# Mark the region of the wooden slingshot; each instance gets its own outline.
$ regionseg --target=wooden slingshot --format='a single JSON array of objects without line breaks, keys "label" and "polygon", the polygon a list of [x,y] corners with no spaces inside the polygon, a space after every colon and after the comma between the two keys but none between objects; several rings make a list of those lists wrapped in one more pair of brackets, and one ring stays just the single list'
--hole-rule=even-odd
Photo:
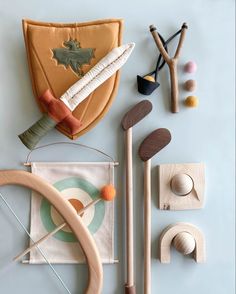
[{"label": "wooden slingshot", "polygon": [[100,294],[102,290],[103,278],[103,271],[101,262],[98,250],[92,237],[88,230],[83,223],[80,218],[69,202],[61,197],[60,193],[54,187],[47,183],[38,176],[25,171],[17,170],[2,170],[0,173],[0,186],[12,184],[21,185],[36,191],[45,197],[52,204],[65,220],[67,224],[68,224],[79,241],[87,260],[89,271],[89,279],[87,288],[85,292],[87,294]]},{"label": "wooden slingshot", "polygon": [[[159,54],[157,61],[155,70],[144,75],[143,76],[137,75],[138,92],[144,95],[148,95],[152,94],[152,92],[160,86],[159,82],[157,81],[159,73],[166,63],[162,56],[162,54]],[[165,41],[163,37],[158,32],[159,38],[160,38],[164,48],[165,48],[166,52],[168,52],[168,50],[167,46],[177,35],[181,33],[181,29],[174,34]]]},{"label": "wooden slingshot", "polygon": [[152,25],[150,27],[150,32],[151,32],[155,42],[161,54],[168,65],[170,74],[171,86],[171,113],[175,113],[179,112],[178,102],[179,98],[178,84],[177,69],[177,65],[180,54],[181,49],[184,41],[187,28],[188,28],[186,23],[183,23],[180,36],[179,41],[174,57],[171,58],[164,47],[162,42],[157,32],[156,26]]}]

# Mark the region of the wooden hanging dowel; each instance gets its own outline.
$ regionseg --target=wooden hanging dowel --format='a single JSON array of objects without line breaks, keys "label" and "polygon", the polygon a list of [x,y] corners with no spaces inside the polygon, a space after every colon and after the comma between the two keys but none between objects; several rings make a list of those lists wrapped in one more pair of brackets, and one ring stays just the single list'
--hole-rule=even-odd
[{"label": "wooden hanging dowel", "polygon": [[171,134],[167,129],[161,128],[157,129],[147,136],[141,144],[139,148],[139,155],[142,161],[144,161],[144,290],[143,294],[151,294],[151,158],[162,149],[167,145],[168,145],[171,140]]},{"label": "wooden hanging dowel", "polygon": [[147,100],[143,100],[130,109],[124,116],[122,120],[122,127],[125,132],[126,150],[126,229],[126,248],[127,270],[127,279],[125,287],[125,294],[136,294],[134,279],[134,274],[133,239],[133,189],[132,156],[132,127],[142,120],[145,116],[151,112],[152,108],[152,104]]},{"label": "wooden hanging dowel", "polygon": [[186,23],[183,23],[179,41],[174,57],[171,58],[165,49],[157,32],[157,30],[155,26],[154,25],[150,25],[150,31],[158,48],[164,59],[168,65],[170,74],[171,86],[171,113],[175,113],[179,112],[179,107],[178,103],[179,97],[178,83],[177,68],[178,61],[185,37],[186,33],[186,31],[188,27]]}]

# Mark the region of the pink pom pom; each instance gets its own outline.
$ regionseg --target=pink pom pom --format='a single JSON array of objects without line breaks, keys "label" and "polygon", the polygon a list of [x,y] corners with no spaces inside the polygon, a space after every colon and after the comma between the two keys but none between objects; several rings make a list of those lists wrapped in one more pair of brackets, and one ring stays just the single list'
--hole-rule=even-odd
[{"label": "pink pom pom", "polygon": [[197,66],[195,62],[194,61],[190,61],[186,63],[184,67],[185,71],[188,73],[192,73],[196,72],[197,68]]}]

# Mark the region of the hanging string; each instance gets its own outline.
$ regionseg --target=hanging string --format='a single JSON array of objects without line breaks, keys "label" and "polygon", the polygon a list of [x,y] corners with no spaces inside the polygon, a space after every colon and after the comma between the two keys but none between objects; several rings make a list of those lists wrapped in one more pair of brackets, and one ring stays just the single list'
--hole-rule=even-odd
[{"label": "hanging string", "polygon": [[101,154],[106,157],[115,164],[117,164],[117,162],[111,156],[104,152],[100,150],[90,146],[79,143],[71,142],[54,142],[56,143],[51,143],[40,146],[33,149],[29,152],[26,158],[26,162],[25,163],[26,165],[30,164],[30,158],[32,153],[37,150],[45,148],[50,146],[66,144],[64,145],[73,145],[89,149],[97,152]]},{"label": "hanging string", "polygon": [[[0,197],[3,201],[9,210],[15,218],[25,232],[28,236],[33,244],[36,242],[32,239],[32,238],[30,234],[24,225],[14,211],[10,205],[1,193],[0,191]],[[70,290],[68,288],[60,276],[52,265],[46,257],[43,251],[37,246],[36,246],[38,250],[44,259],[51,269],[62,285],[67,292],[67,293],[71,294]]]}]

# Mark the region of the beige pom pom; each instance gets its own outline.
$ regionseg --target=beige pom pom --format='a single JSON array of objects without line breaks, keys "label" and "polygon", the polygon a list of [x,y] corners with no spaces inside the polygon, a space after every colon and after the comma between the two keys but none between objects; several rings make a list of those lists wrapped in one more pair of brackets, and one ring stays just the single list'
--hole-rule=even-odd
[{"label": "beige pom pom", "polygon": [[180,232],[182,233],[178,233],[173,240],[173,244],[177,251],[178,251],[184,255],[187,255],[193,252],[195,248],[196,245],[194,237],[189,233],[185,232]]},{"label": "beige pom pom", "polygon": [[154,82],[155,82],[155,80],[153,76],[150,76],[148,75],[143,78],[149,81]]},{"label": "beige pom pom", "polygon": [[185,90],[191,92],[196,90],[196,81],[191,79],[189,80],[187,80],[184,84],[184,86]]},{"label": "beige pom pom", "polygon": [[174,176],[171,181],[171,188],[173,192],[174,193],[179,196],[185,196],[191,192],[193,188],[193,181],[191,177],[189,175],[185,174],[178,174]]}]

